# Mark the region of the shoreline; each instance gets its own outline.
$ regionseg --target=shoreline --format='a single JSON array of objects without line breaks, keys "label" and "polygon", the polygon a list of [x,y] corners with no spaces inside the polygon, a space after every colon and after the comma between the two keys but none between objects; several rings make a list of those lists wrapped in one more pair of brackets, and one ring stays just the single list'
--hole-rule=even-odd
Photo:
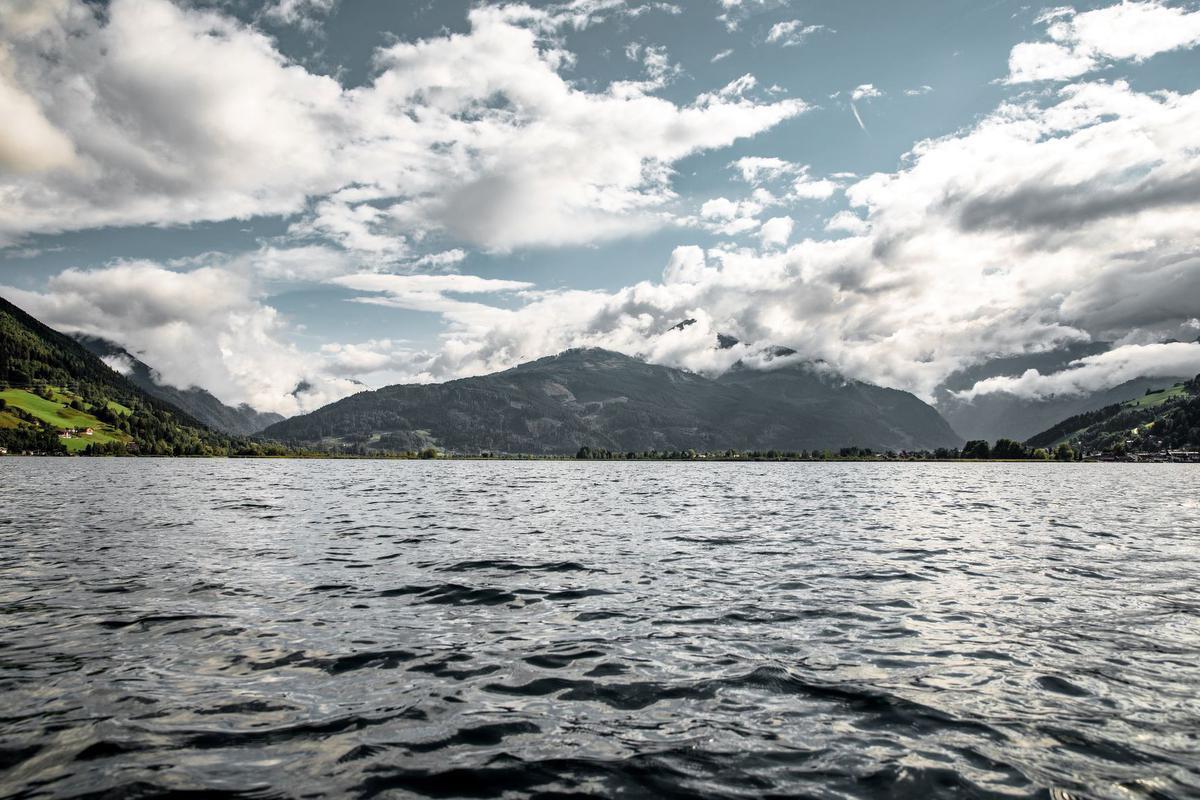
[{"label": "shoreline", "polygon": [[858,463],[913,464],[934,463],[945,464],[968,463],[1074,464],[1089,463],[1120,464],[1200,464],[1200,457],[1172,457],[1159,454],[1136,454],[1124,457],[1092,457],[1068,460],[1029,458],[941,458],[866,456],[834,456],[827,458],[750,457],[636,458],[598,458],[582,459],[568,455],[536,454],[511,454],[492,456],[441,454],[432,458],[401,455],[366,455],[325,453],[274,455],[99,455],[32,453],[0,453],[0,460],[7,458],[155,460],[251,460],[352,461],[531,462],[672,463],[738,463],[751,464],[774,463]]}]

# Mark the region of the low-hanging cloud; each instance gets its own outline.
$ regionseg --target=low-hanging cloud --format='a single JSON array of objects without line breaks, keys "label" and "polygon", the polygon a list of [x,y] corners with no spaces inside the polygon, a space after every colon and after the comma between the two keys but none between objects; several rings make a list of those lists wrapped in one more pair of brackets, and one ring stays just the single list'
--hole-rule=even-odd
[{"label": "low-hanging cloud", "polygon": [[45,292],[32,292],[0,286],[0,294],[51,326],[69,333],[81,333],[115,341],[154,368],[163,383],[183,388],[200,385],[228,404],[246,403],[259,410],[289,415],[312,409],[359,390],[360,386],[324,368],[322,361],[288,343],[289,325],[279,312],[261,300],[250,275],[231,264],[178,271],[150,262],[134,261],[92,270],[67,270],[52,278]]},{"label": "low-hanging cloud", "polygon": [[1075,396],[1110,388],[1140,377],[1187,377],[1200,374],[1200,343],[1175,342],[1143,345],[1125,345],[1100,354],[1079,359],[1060,372],[1044,375],[1035,369],[1029,369],[1020,376],[991,378],[978,382],[971,388],[956,394],[963,399],[972,399],[980,395],[1006,393],[1022,397],[1039,399],[1055,396]]}]

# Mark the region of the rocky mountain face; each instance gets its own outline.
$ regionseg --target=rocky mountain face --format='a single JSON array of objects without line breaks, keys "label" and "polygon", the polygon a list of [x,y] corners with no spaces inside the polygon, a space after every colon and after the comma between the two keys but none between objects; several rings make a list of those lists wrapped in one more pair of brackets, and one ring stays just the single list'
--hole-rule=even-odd
[{"label": "rocky mountain face", "polygon": [[784,358],[777,369],[757,370],[739,365],[715,379],[599,349],[575,349],[497,373],[431,385],[396,385],[351,396],[316,411],[272,425],[262,435],[289,442],[360,445],[381,450],[410,450],[432,445],[447,450],[573,454],[581,446],[625,451],[674,450],[807,450],[858,446],[884,450],[920,449],[959,445],[962,441],[933,408],[908,393],[845,380],[815,365],[790,363]]},{"label": "rocky mountain face", "polygon": [[76,335],[75,339],[92,353],[112,364],[118,364],[127,379],[148,394],[181,409],[208,427],[228,434],[243,436],[257,433],[270,425],[285,419],[282,415],[258,411],[245,404],[235,407],[226,405],[205,389],[194,387],[182,389],[160,383],[156,371],[115,343],[96,337]]}]

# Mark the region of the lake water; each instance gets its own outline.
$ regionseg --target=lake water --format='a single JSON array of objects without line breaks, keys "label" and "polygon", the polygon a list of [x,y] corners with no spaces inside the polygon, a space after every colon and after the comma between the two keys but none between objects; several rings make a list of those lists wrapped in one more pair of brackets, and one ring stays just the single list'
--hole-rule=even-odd
[{"label": "lake water", "polygon": [[1183,465],[931,464],[780,464],[6,459],[0,469],[0,797],[155,796],[161,792],[241,793],[250,797],[560,796],[1173,798],[1200,794],[1200,469]]}]

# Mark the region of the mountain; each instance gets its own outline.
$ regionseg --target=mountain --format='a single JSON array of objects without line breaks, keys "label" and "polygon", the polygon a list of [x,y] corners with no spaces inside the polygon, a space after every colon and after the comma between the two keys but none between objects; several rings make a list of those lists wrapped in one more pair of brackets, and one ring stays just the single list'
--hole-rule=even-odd
[{"label": "mountain", "polygon": [[203,454],[228,452],[239,443],[209,429],[185,412],[144,392],[70,337],[48,327],[0,297],[0,446],[10,450],[45,452],[136,452],[144,454]]},{"label": "mountain", "polygon": [[740,365],[715,379],[599,349],[573,349],[494,374],[429,385],[397,385],[358,394],[267,428],[263,435],[284,441],[393,450],[413,450],[428,446],[463,452],[485,451],[572,454],[582,446],[623,451],[821,449],[854,446],[896,450],[957,446],[961,440],[933,408],[907,393],[842,379],[813,365],[787,364],[772,370],[754,370]]},{"label": "mountain", "polygon": [[1071,345],[1048,352],[995,359],[952,374],[935,392],[934,405],[954,430],[969,440],[978,439],[991,441],[1002,437],[1024,440],[1068,417],[1107,407],[1142,395],[1149,389],[1187,380],[1187,376],[1164,378],[1137,378],[1106,390],[1080,395],[1066,395],[1035,399],[1004,392],[996,392],[978,396],[970,400],[958,399],[953,393],[969,389],[979,381],[994,377],[1019,376],[1030,368],[1045,374],[1061,371],[1075,360],[1107,351],[1112,345],[1106,341]]},{"label": "mountain", "polygon": [[1159,389],[1146,391],[1141,397],[1070,417],[1032,437],[1027,442],[1028,446],[1051,448],[1066,443],[1078,451],[1089,453],[1156,452],[1164,449],[1200,451],[1200,374],[1193,379],[1169,385],[1161,384]]},{"label": "mountain", "polygon": [[245,404],[234,407],[224,404],[208,391],[197,387],[182,389],[160,383],[156,371],[113,342],[100,338],[76,334],[75,339],[91,352],[109,364],[121,364],[121,374],[148,394],[185,411],[194,418],[212,429],[234,435],[249,436],[285,418],[281,415],[268,412],[260,412]]}]

